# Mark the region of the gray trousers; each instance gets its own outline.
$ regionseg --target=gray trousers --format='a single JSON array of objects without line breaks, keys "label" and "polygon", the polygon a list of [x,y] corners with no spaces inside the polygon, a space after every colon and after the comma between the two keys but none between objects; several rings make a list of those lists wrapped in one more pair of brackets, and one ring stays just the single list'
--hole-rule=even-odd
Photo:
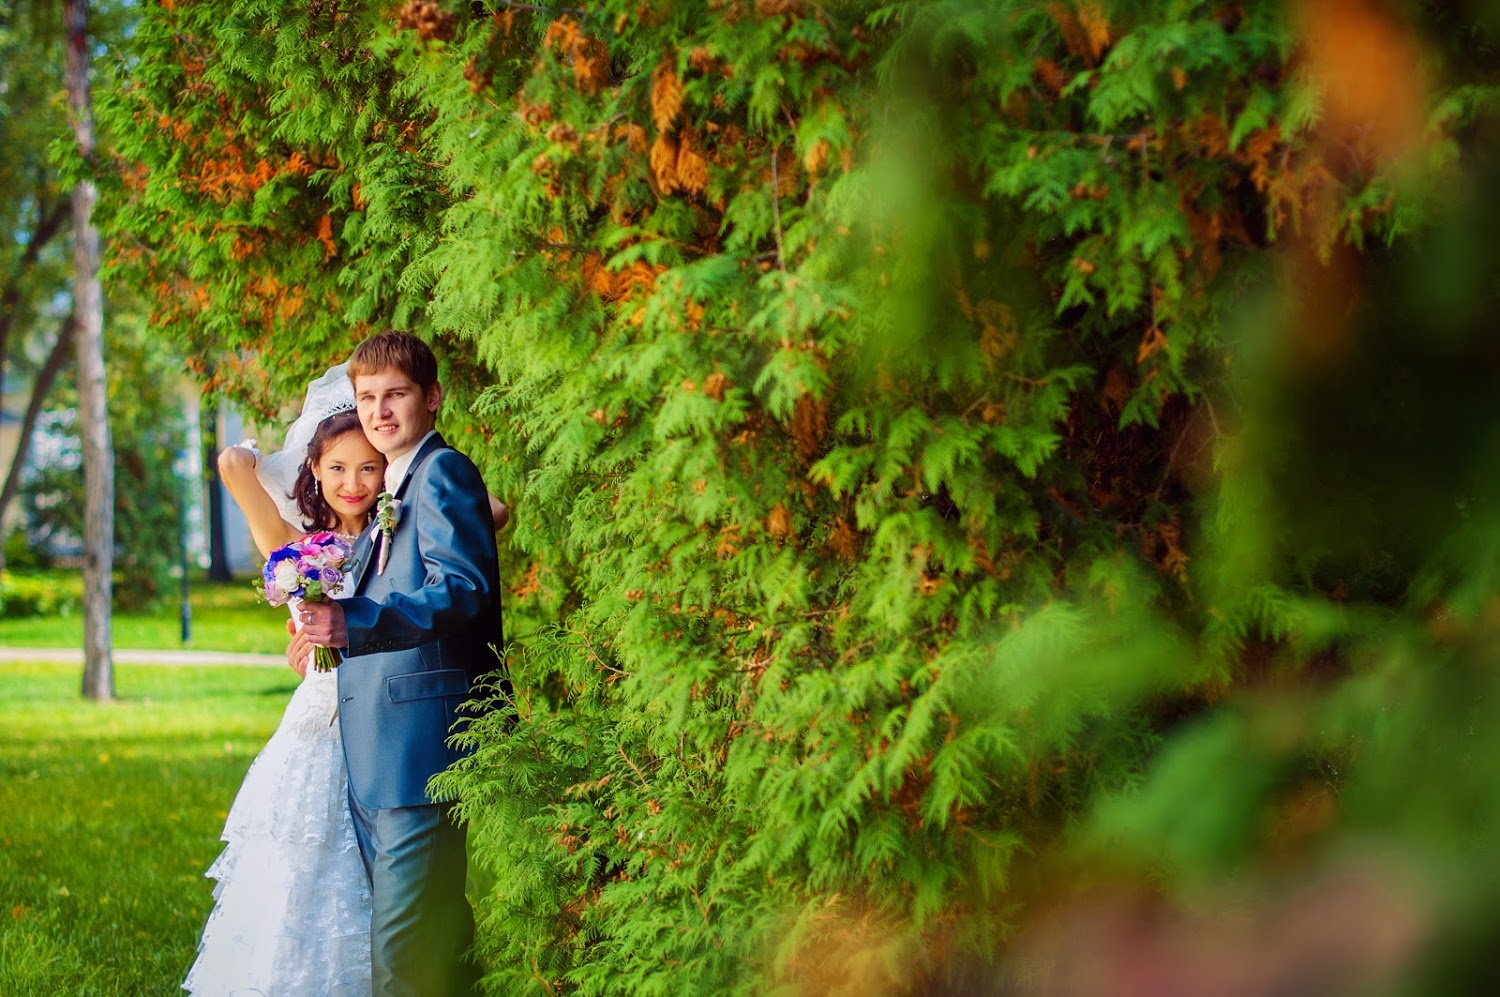
[{"label": "gray trousers", "polygon": [[467,867],[465,832],[445,805],[375,810],[362,807],[350,793],[350,804],[356,836],[372,890],[373,908],[371,946],[374,997],[465,997],[477,993],[478,967],[467,953],[473,942],[474,920],[465,893]]}]

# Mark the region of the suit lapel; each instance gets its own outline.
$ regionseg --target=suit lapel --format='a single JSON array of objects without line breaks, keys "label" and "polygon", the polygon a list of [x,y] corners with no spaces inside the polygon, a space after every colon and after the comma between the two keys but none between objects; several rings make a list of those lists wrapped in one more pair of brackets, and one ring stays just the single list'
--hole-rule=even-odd
[{"label": "suit lapel", "polygon": [[417,469],[425,459],[438,449],[445,448],[446,444],[440,433],[434,432],[421,447],[417,454],[408,467],[402,481],[398,486],[395,496],[398,500],[403,498],[409,483],[414,476]]},{"label": "suit lapel", "polygon": [[[370,575],[373,563],[378,556],[379,546],[375,539],[379,533],[373,523],[362,532],[356,544],[357,570],[358,576],[354,590],[356,594],[361,594]],[[397,500],[403,500],[408,486],[420,464],[432,453],[447,446],[440,434],[434,433],[425,442],[407,468],[405,474],[394,495]],[[401,528],[398,522],[397,531]]]},{"label": "suit lapel", "polygon": [[373,524],[361,532],[356,542],[354,551],[356,576],[353,594],[358,594],[362,593],[365,581],[368,576],[370,565],[376,553],[377,549],[373,539],[375,528]]}]

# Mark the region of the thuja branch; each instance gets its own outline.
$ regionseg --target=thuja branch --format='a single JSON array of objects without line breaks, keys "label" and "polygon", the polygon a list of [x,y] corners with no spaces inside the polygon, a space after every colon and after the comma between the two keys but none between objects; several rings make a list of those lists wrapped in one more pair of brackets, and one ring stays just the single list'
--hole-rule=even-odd
[{"label": "thuja branch", "polygon": [[520,2],[513,0],[499,0],[498,6],[508,9],[551,14],[555,15],[570,14],[586,17],[589,12],[583,8],[562,8],[536,4]]}]

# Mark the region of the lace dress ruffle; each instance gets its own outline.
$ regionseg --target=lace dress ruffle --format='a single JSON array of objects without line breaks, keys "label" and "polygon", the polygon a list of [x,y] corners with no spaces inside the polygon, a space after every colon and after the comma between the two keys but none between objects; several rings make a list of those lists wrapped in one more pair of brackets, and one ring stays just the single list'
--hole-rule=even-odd
[{"label": "lace dress ruffle", "polygon": [[280,725],[251,766],[229,813],[223,833],[225,848],[206,874],[216,881],[215,904],[200,941],[199,954],[182,987],[190,993],[210,997],[362,997],[371,993],[370,946],[371,898],[348,807],[346,769],[335,711],[337,700],[336,674],[310,670],[291,698]]}]

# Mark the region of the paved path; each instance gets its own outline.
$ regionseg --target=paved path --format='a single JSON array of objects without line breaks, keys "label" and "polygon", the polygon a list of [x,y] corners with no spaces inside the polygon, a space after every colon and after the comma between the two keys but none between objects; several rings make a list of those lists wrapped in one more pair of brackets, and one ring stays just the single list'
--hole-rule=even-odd
[{"label": "paved path", "polygon": [[[187,666],[273,666],[287,667],[285,655],[187,650],[183,649],[165,650],[116,649],[112,654],[115,664],[149,664]],[[17,648],[0,646],[0,663],[44,662],[81,665],[83,661],[82,648]]]}]

